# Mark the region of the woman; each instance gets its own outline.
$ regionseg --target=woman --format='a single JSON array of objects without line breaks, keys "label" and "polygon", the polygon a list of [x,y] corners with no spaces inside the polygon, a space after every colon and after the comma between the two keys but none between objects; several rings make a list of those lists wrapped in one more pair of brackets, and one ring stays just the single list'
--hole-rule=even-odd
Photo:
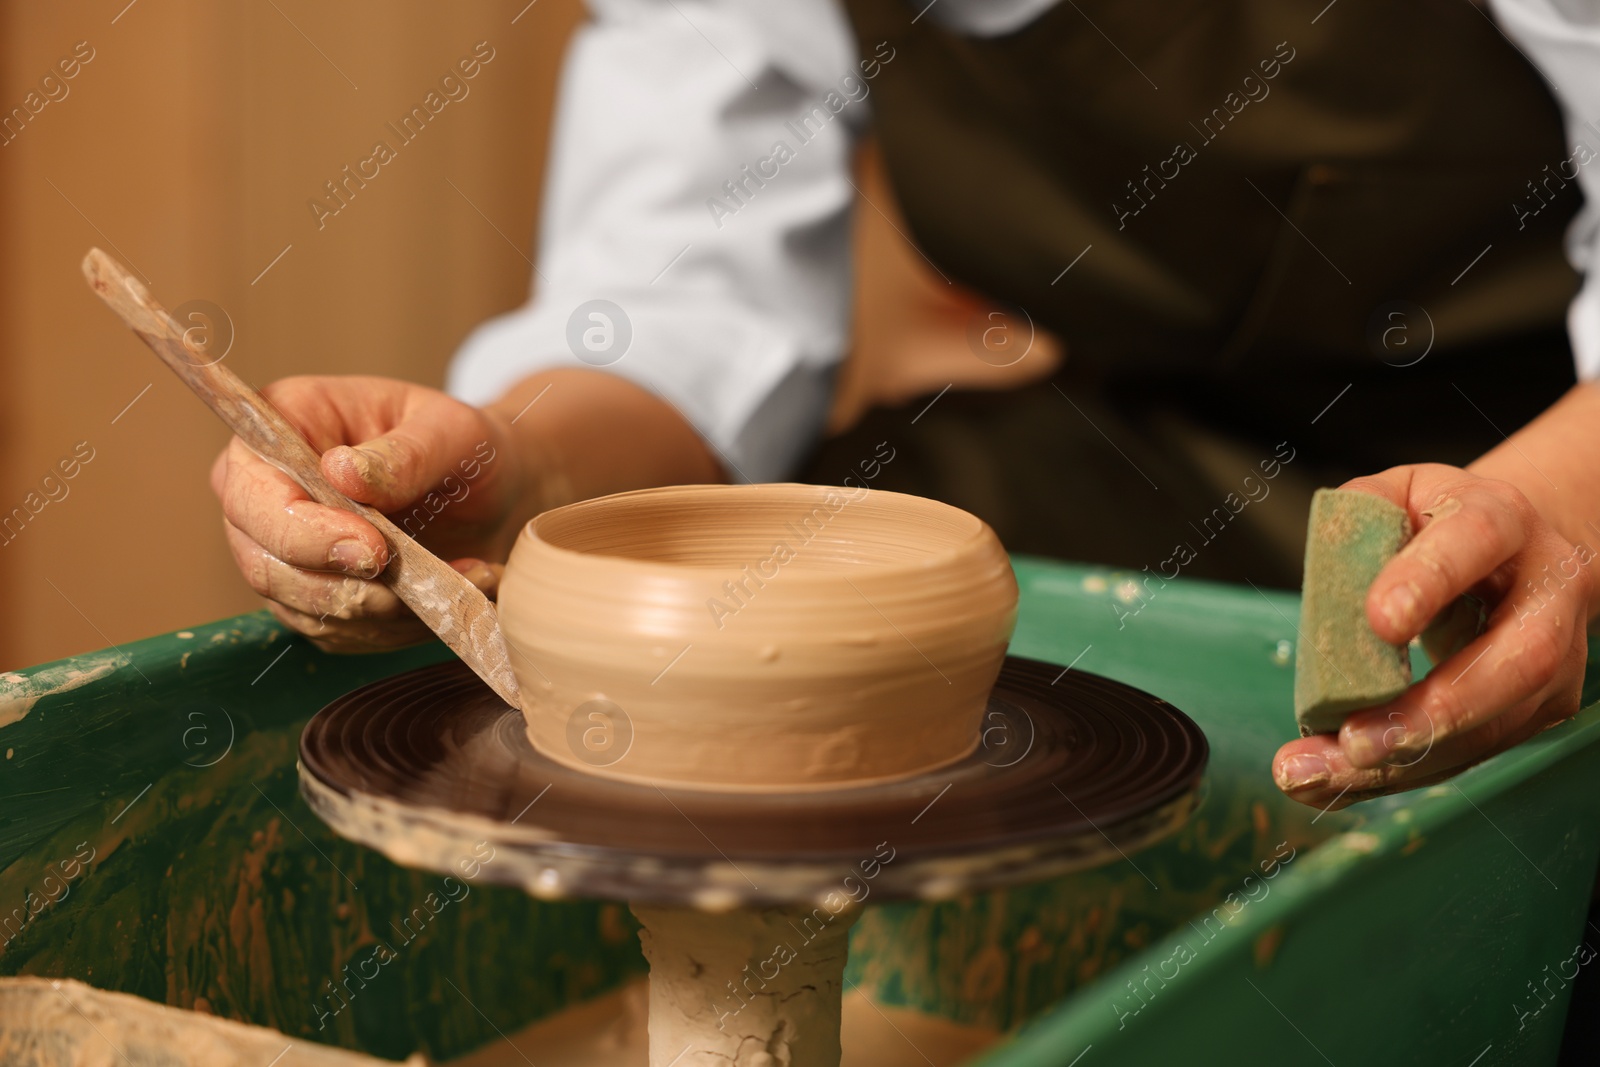
[{"label": "woman", "polygon": [[[1450,775],[1575,713],[1585,657],[1600,484],[1593,461],[1600,392],[1575,380],[1600,374],[1600,286],[1579,284],[1560,247],[1582,186],[1599,193],[1587,116],[1600,110],[1600,34],[1557,0],[1503,0],[1491,14],[1463,0],[1337,1],[1316,12],[1262,0],[1145,5],[1035,0],[857,0],[770,5],[726,0],[598,0],[568,59],[544,218],[537,299],[471,337],[451,372],[454,396],[384,379],[290,379],[269,395],[321,450],[328,478],[350,497],[415,520],[421,539],[488,588],[517,528],[540,509],[591,495],[665,483],[786,478],[812,456],[812,472],[832,471],[890,438],[897,458],[874,485],[942,496],[990,518],[1010,548],[1140,567],[1164,563],[1186,542],[1185,574],[1291,582],[1300,527],[1282,516],[1303,493],[1218,512],[1230,471],[1277,468],[1281,486],[1348,483],[1406,506],[1419,533],[1372,587],[1368,616],[1385,640],[1408,641],[1465,592],[1492,604],[1488,626],[1394,703],[1353,716],[1340,734],[1285,744],[1273,772],[1286,793],[1321,808]],[[954,393],[867,415],[860,430],[814,452],[847,334],[851,147],[871,115],[912,236],[937,272],[1015,307],[1011,321],[1052,328],[1068,346],[1064,370],[1046,383],[992,395]],[[310,503],[293,484],[234,441],[213,473],[238,564],[283,622],[331,647],[374,647],[417,639],[420,625],[373,578],[385,563],[382,539],[360,519]],[[1592,257],[1597,226],[1590,211],[1570,227],[1574,262]]]}]

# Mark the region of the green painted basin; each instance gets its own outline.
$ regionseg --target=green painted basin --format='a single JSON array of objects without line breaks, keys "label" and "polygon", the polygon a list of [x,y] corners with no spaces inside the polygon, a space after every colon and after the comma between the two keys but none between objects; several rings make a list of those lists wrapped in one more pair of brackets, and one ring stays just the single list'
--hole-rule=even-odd
[{"label": "green painted basin", "polygon": [[[1201,724],[1213,747],[1205,801],[1176,837],[1112,866],[1057,881],[943,903],[870,907],[853,934],[849,979],[883,1001],[1012,1032],[982,1062],[993,1067],[1168,1063],[1234,1065],[1254,1051],[1335,1064],[1552,1063],[1559,1045],[1568,987],[1551,979],[1579,945],[1600,846],[1600,689],[1592,672],[1582,715],[1442,786],[1324,814],[1279,796],[1267,773],[1272,752],[1295,732],[1291,707],[1296,596],[1187,580],[1142,590],[1131,574],[1018,558],[1021,610],[1013,652],[1117,678],[1166,698]],[[299,798],[294,758],[300,730],[317,708],[358,685],[447,656],[441,645],[375,656],[324,656],[259,612],[0,678],[0,974],[64,977],[397,1060],[417,1050],[446,1059],[637,976],[644,968],[627,908],[611,902],[541,902],[484,883],[449,901],[420,932],[399,924],[441,882],[331,835]],[[381,937],[399,957],[351,998],[330,996],[346,964],[369,957]]]}]

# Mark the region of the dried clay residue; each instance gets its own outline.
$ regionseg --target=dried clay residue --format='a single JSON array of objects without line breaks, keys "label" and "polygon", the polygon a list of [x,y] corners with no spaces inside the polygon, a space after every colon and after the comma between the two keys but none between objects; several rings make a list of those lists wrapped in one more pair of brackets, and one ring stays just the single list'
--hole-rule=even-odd
[{"label": "dried clay residue", "polygon": [[[275,1031],[167,1007],[131,995],[99,990],[75,981],[25,977],[0,979],[0,1064],[47,1062],[62,1067],[100,1067],[107,1064],[161,1064],[170,1067],[259,1067],[270,1062],[275,1067],[397,1067],[401,1065],[297,1039],[291,1040]],[[420,1055],[407,1062],[407,1067],[423,1067]]]},{"label": "dried clay residue", "polygon": [[81,657],[69,663],[44,669],[29,675],[13,673],[0,674],[0,729],[24,719],[40,698],[78,688],[105,677],[131,662],[127,655],[111,654],[99,657]]},{"label": "dried clay residue", "polygon": [[[648,984],[640,980],[597,999],[566,1009],[449,1063],[446,1067],[527,1067],[523,1049],[538,1049],[537,1067],[643,1067],[648,1061]],[[951,1067],[968,1062],[1001,1039],[998,1031],[955,1024],[943,1018],[873,1001],[860,989],[847,993],[842,1001],[840,1067]],[[674,1067],[688,1067],[701,1059],[684,1052]],[[759,1062],[785,1062],[768,1058]]]}]

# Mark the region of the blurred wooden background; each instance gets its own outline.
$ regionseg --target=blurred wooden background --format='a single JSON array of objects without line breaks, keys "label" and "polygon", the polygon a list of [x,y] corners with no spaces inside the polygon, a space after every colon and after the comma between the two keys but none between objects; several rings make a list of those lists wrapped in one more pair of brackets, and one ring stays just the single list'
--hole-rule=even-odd
[{"label": "blurred wooden background", "polygon": [[[236,330],[229,365],[257,385],[296,373],[382,373],[438,384],[455,345],[477,321],[525,301],[550,104],[562,50],[582,11],[577,0],[393,4],[260,0],[222,4],[184,0],[96,0],[67,4],[13,3],[0,6],[0,107],[9,113],[82,40],[95,54],[0,154],[0,513],[10,512],[82,440],[95,457],[0,553],[0,667],[9,669],[193,624],[257,607],[226,552],[206,471],[227,437],[222,425],[88,293],[77,268],[84,250],[98,244],[142,273],[168,307],[205,299],[227,310]],[[374,141],[478,42],[487,40],[497,53],[454,101],[320,232],[307,204],[342,167],[367,156]]]},{"label": "blurred wooden background", "polygon": [[[95,457],[10,542],[0,537],[0,669],[17,668],[254,609],[259,604],[233,569],[206,475],[226,431],[86,290],[77,264],[97,244],[141,273],[169,308],[200,299],[224,308],[236,331],[229,366],[257,385],[294,373],[374,373],[439,384],[453,350],[476,322],[525,301],[550,114],[562,52],[583,14],[579,0],[476,0],[460,3],[316,3],[311,0],[92,0],[0,5],[0,110],[9,115],[83,41],[94,55],[0,150],[0,518],[27,499],[81,441]],[[973,299],[934,276],[886,218],[895,208],[869,153],[863,162],[863,188],[875,206],[857,213],[863,316],[835,415],[839,424],[874,398],[908,398],[988,368],[963,347]],[[431,124],[320,230],[308,203],[344,167],[366,157],[377,139],[482,40],[496,55]]]}]

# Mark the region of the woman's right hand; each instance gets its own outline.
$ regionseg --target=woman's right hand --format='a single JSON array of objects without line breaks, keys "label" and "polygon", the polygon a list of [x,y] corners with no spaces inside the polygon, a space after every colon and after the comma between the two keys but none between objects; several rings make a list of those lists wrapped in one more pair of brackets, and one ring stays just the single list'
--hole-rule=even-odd
[{"label": "woman's right hand", "polygon": [[[377,509],[493,597],[502,563],[522,520],[531,517],[523,462],[504,418],[491,410],[472,407],[433,389],[387,378],[314,376],[284,379],[262,392],[321,455],[321,472],[339,492]],[[432,635],[377,577],[388,562],[387,544],[374,526],[352,513],[315,503],[295,481],[261,458],[235,436],[213,465],[210,484],[222,503],[227,539],[241,572],[279,620],[329,651],[371,651],[417,643]]]}]

